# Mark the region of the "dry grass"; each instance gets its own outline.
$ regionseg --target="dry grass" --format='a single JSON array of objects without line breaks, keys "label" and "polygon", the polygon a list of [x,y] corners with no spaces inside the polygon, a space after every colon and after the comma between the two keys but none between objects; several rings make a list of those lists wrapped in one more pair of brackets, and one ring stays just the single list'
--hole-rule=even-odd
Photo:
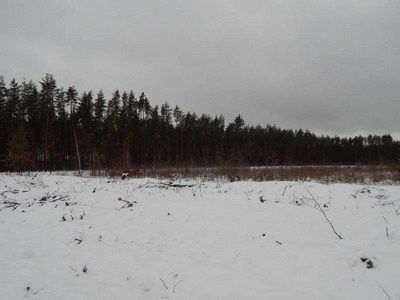
[{"label": "dry grass", "polygon": [[315,181],[323,183],[348,183],[371,184],[375,183],[396,185],[400,183],[400,171],[398,167],[394,166],[286,166],[284,167],[228,167],[206,168],[162,168],[158,167],[150,168],[144,168],[136,167],[128,172],[124,172],[119,170],[103,171],[98,171],[95,175],[115,177],[119,177],[124,173],[128,173],[130,177],[139,178],[149,177],[163,179],[169,179],[173,180],[180,179],[191,179],[212,181],[216,180],[239,181],[243,180],[264,181]]}]

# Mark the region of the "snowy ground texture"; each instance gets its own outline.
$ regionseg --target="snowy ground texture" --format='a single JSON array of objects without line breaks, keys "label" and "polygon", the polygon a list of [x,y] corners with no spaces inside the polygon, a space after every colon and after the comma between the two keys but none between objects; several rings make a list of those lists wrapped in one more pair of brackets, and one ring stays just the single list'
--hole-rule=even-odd
[{"label": "snowy ground texture", "polygon": [[[50,175],[41,173],[22,176],[0,174],[0,299],[205,299],[400,299],[400,186],[366,186],[343,184],[325,185],[313,182],[228,182],[162,181],[155,179],[113,179]],[[336,236],[317,203],[343,239]]]}]

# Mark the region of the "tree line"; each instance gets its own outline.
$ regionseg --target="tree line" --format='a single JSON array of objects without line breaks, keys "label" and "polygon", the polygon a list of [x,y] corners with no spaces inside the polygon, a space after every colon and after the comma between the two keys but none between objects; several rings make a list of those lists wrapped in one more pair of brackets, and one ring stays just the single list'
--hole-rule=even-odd
[{"label": "tree line", "polygon": [[361,136],[349,138],[318,136],[307,130],[281,129],[274,125],[247,126],[240,115],[227,125],[223,116],[198,115],[193,112],[183,112],[177,105],[173,108],[166,102],[160,106],[152,106],[144,93],[137,96],[132,90],[128,92],[115,90],[109,100],[101,90],[95,95],[91,90],[80,93],[72,86],[66,89],[59,87],[53,75],[47,73],[37,86],[32,80],[19,83],[14,79],[7,85],[3,76],[0,76],[0,171],[45,170],[111,169],[116,168],[128,170],[135,166],[146,167],[250,165],[292,165],[363,164],[387,164],[395,162],[400,158],[400,143],[392,138],[390,134]]}]

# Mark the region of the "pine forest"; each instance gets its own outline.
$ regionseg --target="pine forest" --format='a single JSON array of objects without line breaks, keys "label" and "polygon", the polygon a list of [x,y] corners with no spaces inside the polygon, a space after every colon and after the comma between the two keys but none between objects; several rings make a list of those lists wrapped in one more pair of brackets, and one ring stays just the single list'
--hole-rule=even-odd
[{"label": "pine forest", "polygon": [[397,163],[400,156],[400,143],[392,138],[390,134],[347,137],[318,136],[308,130],[298,129],[284,129],[268,124],[268,120],[262,120],[266,125],[248,126],[240,115],[228,123],[222,115],[211,116],[206,114],[198,115],[194,112],[185,112],[178,106],[173,107],[167,102],[161,105],[152,106],[144,92],[137,96],[133,91],[114,91],[110,99],[106,99],[104,92],[78,91],[72,86],[67,88],[59,87],[53,75],[47,73],[37,86],[32,80],[18,83],[14,78],[8,85],[0,75],[0,171],[17,171],[38,170],[42,171],[63,170],[88,170],[111,169],[128,170],[133,167],[167,167],[244,166],[295,165],[385,165]]}]

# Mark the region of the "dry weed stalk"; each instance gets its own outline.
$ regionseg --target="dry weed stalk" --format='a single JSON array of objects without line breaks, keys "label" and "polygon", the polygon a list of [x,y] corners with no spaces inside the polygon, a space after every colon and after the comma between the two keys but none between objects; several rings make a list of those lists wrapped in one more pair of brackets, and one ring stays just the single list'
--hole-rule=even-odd
[{"label": "dry weed stalk", "polygon": [[334,227],[332,223],[326,215],[322,208],[311,192],[306,188],[308,187],[304,187],[309,194],[310,194],[311,198],[315,203],[317,205],[317,209],[321,212],[329,224],[333,231],[336,236],[340,238],[338,239],[343,239],[340,234],[338,234]]}]

